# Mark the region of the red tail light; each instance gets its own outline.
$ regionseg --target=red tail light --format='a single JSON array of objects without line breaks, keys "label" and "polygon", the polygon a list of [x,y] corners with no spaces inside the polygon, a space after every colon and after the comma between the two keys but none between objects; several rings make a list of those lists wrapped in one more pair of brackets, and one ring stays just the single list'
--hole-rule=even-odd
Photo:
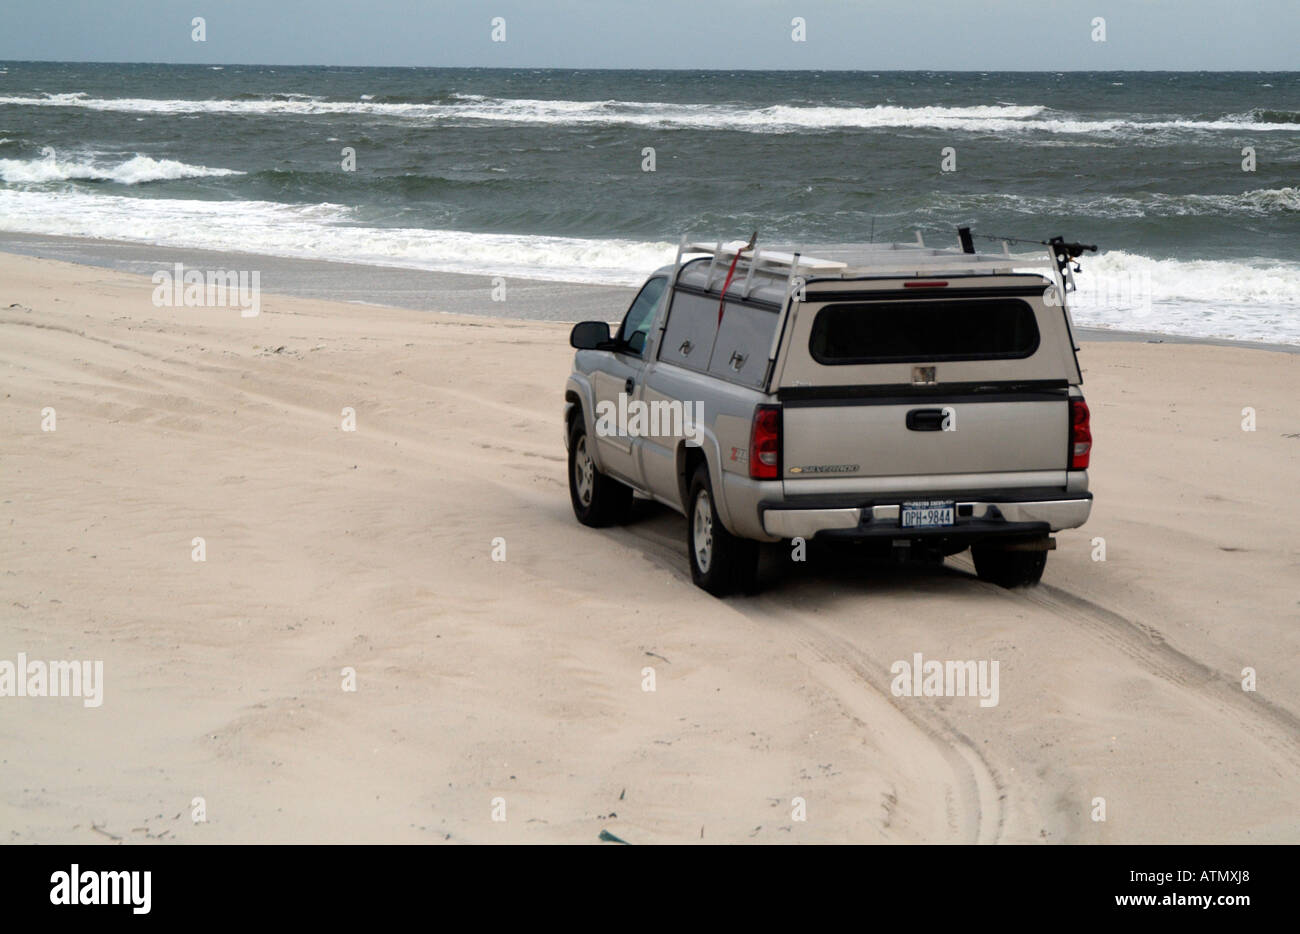
[{"label": "red tail light", "polygon": [[756,408],[752,425],[749,453],[749,470],[751,478],[765,480],[780,479],[780,446],[781,410],[780,406],[761,405]]},{"label": "red tail light", "polygon": [[1092,437],[1090,427],[1090,413],[1086,403],[1082,398],[1070,399],[1070,469],[1085,469],[1089,466]]}]

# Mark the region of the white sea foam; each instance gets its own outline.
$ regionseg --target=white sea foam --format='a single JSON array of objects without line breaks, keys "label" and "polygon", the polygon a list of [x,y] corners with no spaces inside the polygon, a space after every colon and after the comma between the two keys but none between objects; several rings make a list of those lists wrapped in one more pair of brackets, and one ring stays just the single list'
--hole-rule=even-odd
[{"label": "white sea foam", "polygon": [[60,158],[56,155],[28,160],[0,159],[0,180],[12,184],[36,184],[70,180],[107,181],[130,185],[166,180],[237,175],[244,174],[235,170],[191,165],[173,160],[157,160],[146,156],[138,155],[115,165],[106,165],[89,157],[73,158]]},{"label": "white sea foam", "polygon": [[1082,260],[1086,272],[1079,280],[1116,275],[1142,274],[1151,276],[1153,296],[1157,301],[1192,301],[1216,303],[1270,305],[1287,304],[1300,307],[1300,263],[1266,259],[1248,261],[1155,259],[1122,251],[1110,251]]},{"label": "white sea foam", "polygon": [[886,104],[871,106],[766,106],[618,101],[591,101],[488,98],[476,95],[456,95],[451,103],[399,103],[368,100],[331,101],[305,95],[280,94],[257,100],[199,100],[132,98],[93,98],[81,92],[39,96],[0,96],[0,104],[168,115],[207,113],[261,115],[364,115],[438,123],[474,121],[563,125],[627,125],[660,128],[726,129],[742,131],[782,133],[851,128],[925,128],[993,132],[1032,131],[1068,134],[1084,134],[1153,130],[1266,131],[1300,132],[1296,124],[1262,122],[1249,115],[1235,115],[1215,120],[1138,118],[1094,119],[1050,111],[1041,105],[905,106]]},{"label": "white sea foam", "polygon": [[[339,204],[293,205],[261,201],[201,201],[11,188],[0,190],[0,230],[141,242],[163,245],[476,274],[604,284],[638,285],[650,271],[673,260],[673,243],[362,226],[354,210]],[[1275,260],[1160,260],[1117,250],[1084,258],[1074,316],[1079,325],[1300,344],[1300,263]],[[1117,295],[1142,301],[1114,300]]]},{"label": "white sea foam", "polygon": [[1197,260],[1155,259],[1122,251],[1111,251],[1082,259],[1083,273],[1076,277],[1081,292],[1073,304],[1073,318],[1080,325],[1208,337],[1300,344],[1300,263],[1268,259],[1240,260]]},{"label": "white sea foam", "polygon": [[647,272],[673,259],[675,244],[622,240],[477,233],[413,228],[380,228],[357,225],[353,209],[337,204],[295,205],[261,201],[209,201],[170,199],[142,199],[120,196],[8,189],[0,191],[0,230],[141,242],[164,245],[447,271],[579,282],[633,285],[643,280]]}]

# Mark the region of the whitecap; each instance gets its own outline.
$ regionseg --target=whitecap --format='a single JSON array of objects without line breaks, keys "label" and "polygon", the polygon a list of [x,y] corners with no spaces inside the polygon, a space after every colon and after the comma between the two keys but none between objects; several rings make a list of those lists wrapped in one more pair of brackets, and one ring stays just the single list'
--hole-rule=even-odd
[{"label": "whitecap", "polygon": [[85,157],[60,159],[56,154],[43,158],[30,160],[0,159],[0,180],[10,184],[40,184],[62,181],[104,181],[127,185],[133,185],[157,181],[207,177],[216,177],[246,174],[235,170],[192,165],[177,161],[139,155],[115,165],[106,165]]}]

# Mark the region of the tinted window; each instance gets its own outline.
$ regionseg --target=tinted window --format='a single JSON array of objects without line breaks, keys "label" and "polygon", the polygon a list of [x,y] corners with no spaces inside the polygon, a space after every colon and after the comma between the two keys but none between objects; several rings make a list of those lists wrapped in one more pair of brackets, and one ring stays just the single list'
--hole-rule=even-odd
[{"label": "tinted window", "polygon": [[1013,299],[981,299],[966,301],[920,301],[830,304],[819,311],[813,325],[810,341],[810,353],[819,363],[832,365],[895,362],[1020,358],[1032,355],[1039,345],[1039,335],[1033,310],[1027,303]]},{"label": "tinted window", "polygon": [[661,276],[648,281],[630,307],[619,333],[619,338],[627,344],[629,352],[639,355],[643,352],[644,345],[667,280]]}]

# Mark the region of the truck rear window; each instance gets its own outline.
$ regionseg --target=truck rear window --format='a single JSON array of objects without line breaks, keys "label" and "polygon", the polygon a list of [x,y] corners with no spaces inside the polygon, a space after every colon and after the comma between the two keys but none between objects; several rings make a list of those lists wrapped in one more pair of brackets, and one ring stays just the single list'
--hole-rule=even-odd
[{"label": "truck rear window", "polygon": [[810,352],[818,364],[839,365],[897,362],[1025,358],[1037,350],[1040,338],[1033,309],[1026,302],[1014,299],[975,299],[969,300],[844,303],[829,304],[818,312],[811,331]]}]

